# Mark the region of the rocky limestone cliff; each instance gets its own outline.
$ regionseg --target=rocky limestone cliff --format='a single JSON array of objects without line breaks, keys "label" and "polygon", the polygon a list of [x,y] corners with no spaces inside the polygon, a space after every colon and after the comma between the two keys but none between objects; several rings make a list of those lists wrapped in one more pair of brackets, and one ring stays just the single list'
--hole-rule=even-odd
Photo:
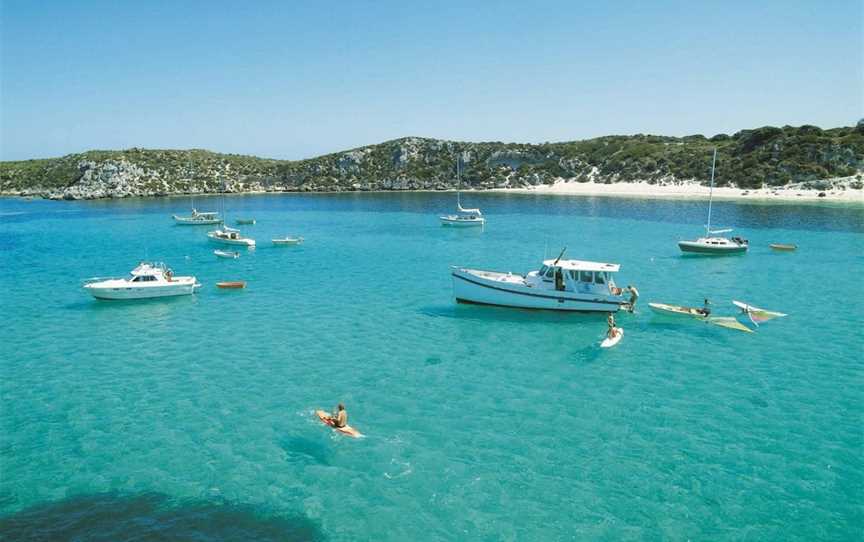
[{"label": "rocky limestone cliff", "polygon": [[410,137],[301,161],[282,161],[196,150],[160,150],[90,151],[54,159],[0,162],[0,193],[61,199],[114,198],[196,193],[286,191],[442,190],[458,188],[454,167],[459,157],[464,164],[462,181],[465,188],[479,189],[524,187],[564,180],[606,183],[640,181],[662,184],[709,180],[712,149],[718,148],[717,184],[750,188],[793,184],[825,190],[831,186],[831,179],[845,177],[853,185],[860,184],[864,165],[864,124],[859,126],[824,130],[814,126],[762,128],[706,138],[702,135],[679,138],[647,135],[611,136],[575,142],[535,144],[473,143]]}]

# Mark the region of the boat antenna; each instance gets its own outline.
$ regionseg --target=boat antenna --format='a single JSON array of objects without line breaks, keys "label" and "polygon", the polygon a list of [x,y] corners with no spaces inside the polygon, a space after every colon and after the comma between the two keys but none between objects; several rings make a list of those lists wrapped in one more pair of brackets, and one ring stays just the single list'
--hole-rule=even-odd
[{"label": "boat antenna", "polygon": [[566,245],[562,250],[558,257],[555,260],[552,265],[556,265],[563,256],[565,252],[567,249]]},{"label": "boat antenna", "polygon": [[713,194],[714,178],[717,152],[717,148],[715,146],[714,150],[713,155],[710,186],[709,193],[709,201],[708,216],[706,228],[706,235],[710,236],[711,232],[710,228],[711,222],[712,206]]}]

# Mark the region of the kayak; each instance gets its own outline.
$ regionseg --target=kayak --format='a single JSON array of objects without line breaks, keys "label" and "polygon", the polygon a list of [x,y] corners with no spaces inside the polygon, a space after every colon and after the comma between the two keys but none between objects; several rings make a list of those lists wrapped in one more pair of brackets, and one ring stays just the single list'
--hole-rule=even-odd
[{"label": "kayak", "polygon": [[359,431],[352,427],[348,425],[344,427],[339,428],[334,426],[334,422],[330,419],[329,414],[322,410],[316,410],[315,413],[318,417],[324,424],[329,426],[340,433],[356,438],[363,436]]},{"label": "kayak", "polygon": [[793,244],[784,244],[777,243],[769,245],[771,249],[779,251],[794,251],[797,249],[797,245]]},{"label": "kayak", "polygon": [[650,307],[657,312],[664,314],[688,316],[699,318],[705,318],[706,315],[701,310],[696,308],[658,303],[649,303]]},{"label": "kayak", "polygon": [[607,336],[600,344],[601,348],[610,348],[616,345],[622,339],[624,334],[624,330],[619,327],[615,327],[616,332],[615,336],[611,338]]}]

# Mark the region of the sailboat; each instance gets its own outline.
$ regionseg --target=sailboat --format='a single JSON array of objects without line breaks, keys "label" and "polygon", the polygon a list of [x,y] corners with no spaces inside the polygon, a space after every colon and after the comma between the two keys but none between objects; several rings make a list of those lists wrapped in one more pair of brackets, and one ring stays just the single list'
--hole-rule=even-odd
[{"label": "sailboat", "polygon": [[[223,223],[222,227],[216,230],[208,232],[207,235],[211,241],[221,244],[228,245],[236,245],[245,246],[250,248],[254,248],[256,244],[254,239],[243,237],[238,229],[228,227]],[[222,215],[225,216],[224,205],[224,193],[222,196]]]},{"label": "sailboat", "polygon": [[457,191],[457,214],[445,215],[439,217],[442,225],[447,226],[465,227],[478,226],[484,226],[486,220],[479,208],[463,208],[461,205],[461,156],[457,161],[457,177],[459,188]]},{"label": "sailboat", "polygon": [[711,219],[715,168],[716,164],[717,150],[715,147],[712,161],[711,180],[709,196],[708,217],[706,227],[706,236],[692,241],[688,240],[679,241],[678,245],[682,252],[690,254],[715,255],[737,254],[746,252],[750,243],[745,239],[737,237],[728,238],[718,235],[732,231],[732,229],[727,229],[711,230]]},{"label": "sailboat", "polygon": [[190,216],[186,216],[172,215],[175,222],[179,225],[209,225],[222,223],[222,220],[217,212],[203,212],[196,210],[194,202],[194,198],[192,198],[191,203],[192,208]]}]

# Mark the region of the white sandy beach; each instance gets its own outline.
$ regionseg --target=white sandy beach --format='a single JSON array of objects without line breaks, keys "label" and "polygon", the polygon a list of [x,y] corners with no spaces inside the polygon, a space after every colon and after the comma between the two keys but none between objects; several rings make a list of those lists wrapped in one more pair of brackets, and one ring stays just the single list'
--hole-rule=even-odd
[{"label": "white sandy beach", "polygon": [[[708,198],[710,188],[694,182],[662,185],[645,182],[626,183],[622,182],[608,184],[592,182],[581,182],[560,180],[551,185],[541,185],[529,188],[495,189],[500,191],[539,194],[560,195],[631,197],[658,198]],[[864,204],[864,189],[854,189],[847,187],[843,188],[836,187],[824,191],[791,187],[780,187],[757,189],[747,189],[724,187],[714,187],[713,197],[719,199],[794,201],[826,201],[860,203]],[[820,198],[819,193],[825,193]]]}]

